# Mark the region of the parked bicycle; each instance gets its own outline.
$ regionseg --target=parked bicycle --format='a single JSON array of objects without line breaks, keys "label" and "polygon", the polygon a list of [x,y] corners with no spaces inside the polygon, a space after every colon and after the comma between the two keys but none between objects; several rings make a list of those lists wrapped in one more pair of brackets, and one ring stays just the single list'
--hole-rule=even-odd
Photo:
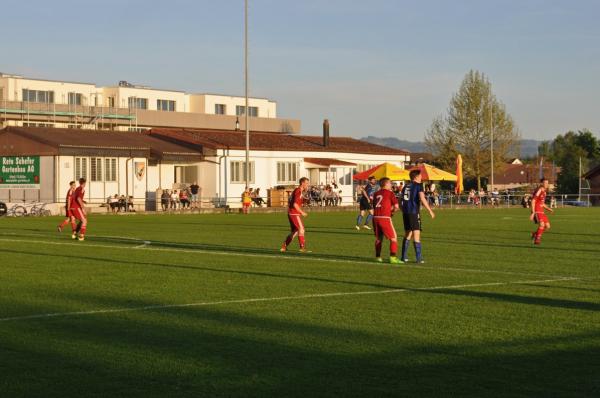
[{"label": "parked bicycle", "polygon": [[7,206],[4,202],[0,202],[0,217],[2,216],[13,217],[22,217],[27,215],[27,210],[23,205],[15,204],[9,208]]}]

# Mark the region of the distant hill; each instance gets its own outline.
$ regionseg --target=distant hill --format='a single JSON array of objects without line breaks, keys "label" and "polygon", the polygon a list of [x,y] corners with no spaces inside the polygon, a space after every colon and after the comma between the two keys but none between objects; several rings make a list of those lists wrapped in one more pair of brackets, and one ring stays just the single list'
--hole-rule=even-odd
[{"label": "distant hill", "polygon": [[[427,152],[428,150],[424,142],[415,142],[406,140],[402,140],[394,137],[379,137],[370,136],[362,138],[362,140],[372,143],[398,149],[405,149],[411,152]],[[537,149],[541,141],[529,139],[523,139],[521,142],[521,158],[535,157],[537,154]]]}]

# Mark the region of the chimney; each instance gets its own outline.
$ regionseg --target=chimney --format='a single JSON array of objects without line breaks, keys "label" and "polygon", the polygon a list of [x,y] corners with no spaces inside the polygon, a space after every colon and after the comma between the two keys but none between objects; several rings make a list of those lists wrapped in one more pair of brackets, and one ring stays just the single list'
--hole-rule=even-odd
[{"label": "chimney", "polygon": [[323,145],[324,147],[328,147],[329,145],[329,139],[330,135],[329,130],[329,120],[327,119],[326,118],[323,122]]}]

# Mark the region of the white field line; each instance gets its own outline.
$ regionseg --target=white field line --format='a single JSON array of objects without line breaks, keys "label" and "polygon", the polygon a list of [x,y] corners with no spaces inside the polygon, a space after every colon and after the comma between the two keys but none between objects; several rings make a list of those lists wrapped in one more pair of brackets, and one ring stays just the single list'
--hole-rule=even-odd
[{"label": "white field line", "polygon": [[481,283],[475,284],[452,285],[417,288],[409,288],[344,292],[306,294],[294,296],[265,297],[259,298],[251,298],[231,300],[213,301],[191,303],[175,304],[162,304],[134,307],[130,307],[67,312],[61,312],[29,315],[0,318],[0,322],[62,317],[116,313],[140,311],[157,310],[176,308],[212,306],[234,304],[242,304],[264,302],[284,301],[319,298],[365,295],[373,295],[420,291],[428,291],[482,287],[502,286],[516,284],[526,284],[547,283],[579,280],[579,278],[559,278],[557,279],[532,280]]},{"label": "white field line", "polygon": [[[338,259],[326,258],[313,255],[302,256],[291,256],[283,254],[240,253],[223,250],[216,250],[200,248],[195,249],[171,248],[152,246],[152,241],[145,241],[133,238],[125,238],[111,237],[117,239],[127,239],[134,243],[139,243],[135,246],[96,244],[89,244],[78,242],[58,242],[39,240],[9,239],[0,238],[0,242],[26,243],[93,248],[116,249],[127,249],[171,252],[188,253],[209,253],[230,256],[247,257],[270,258],[281,260],[289,260],[296,261],[300,258],[310,260],[337,263],[346,263],[376,265],[381,266],[383,265],[366,260]],[[455,267],[433,267],[421,265],[403,264],[398,268],[408,267],[414,269],[420,269],[459,272],[491,274],[497,274],[557,278],[568,278],[571,276],[532,273],[497,270],[476,269]],[[188,247],[194,243],[187,244],[169,243],[170,245]]]}]

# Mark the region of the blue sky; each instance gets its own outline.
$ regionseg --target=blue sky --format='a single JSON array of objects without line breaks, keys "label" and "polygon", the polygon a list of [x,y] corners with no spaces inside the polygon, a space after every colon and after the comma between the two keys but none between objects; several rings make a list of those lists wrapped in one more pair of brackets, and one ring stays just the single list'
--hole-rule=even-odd
[{"label": "blue sky", "polygon": [[[525,138],[545,139],[570,129],[588,128],[600,132],[600,0],[508,0],[500,1],[470,0],[436,1],[250,0],[250,53],[251,95],[277,99],[280,116],[302,119],[304,133],[320,133],[322,118],[331,119],[332,134],[356,136],[376,135],[421,140],[433,117],[443,112],[465,74],[472,68],[488,74],[498,98],[505,103]],[[3,5],[0,27],[0,71],[36,77],[113,84],[120,80],[193,92],[243,93],[243,0],[97,1],[80,0],[22,1]]]}]

